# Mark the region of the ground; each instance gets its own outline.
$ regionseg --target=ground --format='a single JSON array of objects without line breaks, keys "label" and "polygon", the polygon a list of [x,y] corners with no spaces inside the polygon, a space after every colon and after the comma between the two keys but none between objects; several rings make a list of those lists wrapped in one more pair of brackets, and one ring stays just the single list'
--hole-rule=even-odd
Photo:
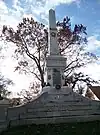
[{"label": "ground", "polygon": [[11,128],[6,131],[2,132],[0,135],[99,135],[100,133],[100,121],[96,121],[92,122],[80,123],[62,124],[55,124],[43,125],[39,125],[21,126]]}]

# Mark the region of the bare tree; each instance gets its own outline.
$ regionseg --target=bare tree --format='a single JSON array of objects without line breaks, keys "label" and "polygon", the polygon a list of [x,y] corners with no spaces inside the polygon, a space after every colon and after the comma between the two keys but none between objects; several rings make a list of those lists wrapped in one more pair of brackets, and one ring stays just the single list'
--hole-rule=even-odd
[{"label": "bare tree", "polygon": [[8,90],[8,86],[11,85],[15,84],[12,82],[13,81],[9,79],[4,77],[1,73],[0,75],[0,97],[6,97],[10,95],[11,93],[12,92]]},{"label": "bare tree", "polygon": [[[80,85],[80,84],[85,83],[87,86],[93,84],[93,83],[96,84],[100,84],[98,83],[100,82],[96,81],[87,75],[85,75],[81,72],[77,73],[74,73],[69,76],[66,76],[66,80],[65,78],[66,82],[66,85],[71,85],[73,89],[74,89],[77,84],[77,87],[78,93],[82,94],[84,90],[85,89],[81,86]],[[77,82],[80,82],[78,85]]]},{"label": "bare tree", "polygon": [[[41,84],[42,88],[44,84],[44,80],[43,73],[44,75],[43,68],[43,62],[44,58],[43,55],[45,52],[45,46],[47,46],[46,35],[46,30],[44,30],[44,25],[37,22],[35,22],[31,17],[31,20],[24,18],[22,22],[18,26],[18,30],[16,31],[15,32],[13,28],[8,28],[5,26],[3,26],[2,36],[4,37],[4,40],[12,42],[15,44],[16,44],[17,49],[16,47],[15,53],[17,57],[18,59],[19,57],[18,65],[15,70],[21,69],[22,67],[23,71],[32,73],[33,74],[41,81]],[[33,71],[35,70],[33,69],[37,69],[39,73],[39,75]],[[23,58],[21,57],[22,55],[23,57]]]},{"label": "bare tree", "polygon": [[[17,29],[18,30],[15,30],[11,27],[9,27],[4,25],[2,31],[1,39],[8,42],[14,43],[16,46],[15,54],[18,61],[18,65],[15,69],[15,70],[24,71],[24,73],[32,73],[32,75],[36,76],[41,83],[42,88],[43,87],[45,83],[44,80],[44,68],[45,58],[48,52],[47,50],[48,48],[48,29],[42,24],[35,21],[34,20],[33,18],[29,19],[30,18],[23,18],[22,22],[18,24]],[[86,27],[81,24],[79,25],[75,25],[73,30],[71,24],[70,18],[69,17],[65,17],[62,22],[57,22],[57,31],[58,44],[60,48],[60,52],[62,56],[63,54],[67,59],[67,65],[65,69],[67,83],[71,83],[69,82],[68,81],[69,77],[71,77],[75,79],[75,81],[71,81],[72,84],[73,82],[73,89],[77,81],[80,81],[79,77],[75,77],[79,75],[75,73],[77,69],[86,65],[98,59],[97,58],[94,54],[90,53],[92,52],[87,52],[85,49],[85,48],[87,44],[87,40],[86,35],[87,37],[86,28]],[[92,81],[88,81],[90,83],[95,81],[93,80],[89,79]],[[87,78],[82,80],[87,82]],[[81,75],[80,73],[79,76]],[[84,78],[84,74],[83,77]]]},{"label": "bare tree", "polygon": [[18,96],[19,96],[23,99],[23,103],[29,102],[33,99],[39,94],[39,89],[40,87],[39,83],[35,82],[33,84],[33,81],[30,85],[28,90],[24,89],[18,93],[17,92]]}]

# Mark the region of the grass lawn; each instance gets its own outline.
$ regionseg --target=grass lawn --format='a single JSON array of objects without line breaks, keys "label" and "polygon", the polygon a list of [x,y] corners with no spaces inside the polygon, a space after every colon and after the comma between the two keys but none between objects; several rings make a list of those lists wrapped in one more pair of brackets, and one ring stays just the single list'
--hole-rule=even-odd
[{"label": "grass lawn", "polygon": [[0,135],[100,135],[100,121],[95,121],[93,122],[78,123],[62,124],[53,124],[43,125],[39,125],[21,126],[11,128],[6,131],[2,132]]}]

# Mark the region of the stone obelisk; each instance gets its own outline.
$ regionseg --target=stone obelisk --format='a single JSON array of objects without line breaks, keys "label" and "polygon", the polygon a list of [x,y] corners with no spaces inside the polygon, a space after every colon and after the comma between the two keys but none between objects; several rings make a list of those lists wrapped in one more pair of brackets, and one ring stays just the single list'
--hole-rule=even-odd
[{"label": "stone obelisk", "polygon": [[55,11],[52,9],[50,9],[49,12],[49,26],[48,41],[48,56],[46,58],[46,69],[45,67],[46,71],[45,69],[46,84],[47,84],[51,87],[57,87],[55,86],[60,85],[62,87],[64,84],[64,69],[66,65],[66,59],[60,55],[59,50],[59,48],[57,42],[57,33],[56,22]]}]

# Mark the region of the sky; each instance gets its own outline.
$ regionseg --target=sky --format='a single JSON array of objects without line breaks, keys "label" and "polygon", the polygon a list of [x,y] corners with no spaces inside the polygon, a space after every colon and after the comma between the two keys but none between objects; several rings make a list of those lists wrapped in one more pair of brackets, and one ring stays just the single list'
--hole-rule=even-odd
[{"label": "sky", "polygon": [[[99,56],[100,56],[100,0],[0,0],[0,30],[1,32],[2,25],[9,25],[16,29],[17,24],[21,21],[23,17],[31,17],[31,16],[36,20],[41,22],[47,25],[48,23],[48,10],[52,8],[55,9],[56,15],[57,20],[61,20],[63,17],[68,16],[71,18],[72,25],[77,24],[81,24],[81,23],[87,26],[88,39],[88,43],[87,50],[94,53]],[[3,74],[4,75],[9,78],[13,80],[15,84],[13,88],[12,86],[11,88],[15,94],[17,92],[15,91],[19,91],[22,89],[28,88],[29,84],[29,82],[33,80],[32,76],[19,75],[18,72],[13,72],[16,65],[16,61],[12,59],[11,54],[13,53],[14,47],[11,43],[6,45],[6,50],[2,52],[4,54],[5,58],[3,61],[2,59],[0,65],[1,63],[0,69]],[[84,72],[92,77],[97,80],[99,79],[100,81],[100,62],[98,61],[97,63],[93,63],[89,65],[84,69],[82,69]],[[4,47],[4,43],[0,41],[0,45]],[[13,46],[11,47],[8,46]]]}]

